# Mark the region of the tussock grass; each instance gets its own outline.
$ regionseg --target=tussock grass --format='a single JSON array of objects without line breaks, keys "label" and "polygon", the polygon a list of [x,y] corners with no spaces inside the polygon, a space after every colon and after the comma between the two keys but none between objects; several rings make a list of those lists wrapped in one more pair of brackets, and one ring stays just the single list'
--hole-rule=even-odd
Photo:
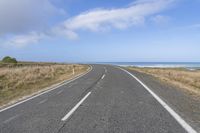
[{"label": "tussock grass", "polygon": [[17,65],[12,65],[8,66],[8,64],[4,64],[1,68],[0,66],[0,105],[6,104],[7,103],[13,100],[20,98],[24,96],[29,95],[40,90],[53,84],[58,83],[65,80],[70,78],[76,75],[84,72],[88,69],[88,65],[74,65],[75,67],[75,75],[73,75],[73,65],[57,64],[52,64],[46,63],[40,64],[36,64],[32,63],[34,64],[23,65],[25,64]]},{"label": "tussock grass", "polygon": [[129,69],[132,69],[141,72],[149,74],[162,80],[177,86],[181,88],[183,88],[189,90],[191,92],[197,93],[200,94],[200,70],[196,70],[192,71],[182,68],[143,68],[133,67],[129,67]]}]

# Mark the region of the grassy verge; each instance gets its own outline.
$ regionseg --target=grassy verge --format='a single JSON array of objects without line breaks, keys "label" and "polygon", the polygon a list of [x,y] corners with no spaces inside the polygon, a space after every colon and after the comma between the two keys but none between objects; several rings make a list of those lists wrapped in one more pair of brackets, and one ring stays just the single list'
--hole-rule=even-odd
[{"label": "grassy verge", "polygon": [[87,65],[74,65],[75,73],[73,76],[73,65],[60,64],[52,63],[20,63],[18,64],[0,64],[0,106],[7,104],[12,101],[14,101],[23,97],[24,96],[29,95],[38,91],[44,88],[60,82],[73,77],[74,76],[87,71],[88,67]]},{"label": "grassy verge", "polygon": [[179,87],[180,88],[186,89],[188,91],[194,94],[200,94],[200,70],[191,71],[183,68],[143,68],[133,67],[129,67],[129,69],[135,70],[144,73],[149,74],[161,80],[162,81],[172,84]]}]

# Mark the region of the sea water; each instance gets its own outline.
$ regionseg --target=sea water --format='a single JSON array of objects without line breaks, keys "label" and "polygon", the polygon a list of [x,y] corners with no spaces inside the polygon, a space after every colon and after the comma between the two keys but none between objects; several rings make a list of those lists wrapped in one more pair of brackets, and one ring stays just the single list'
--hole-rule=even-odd
[{"label": "sea water", "polygon": [[189,69],[193,70],[191,69],[197,70],[195,69],[200,69],[200,62],[103,62],[99,64],[109,64],[123,66],[128,66],[143,67],[161,68],[185,68]]}]

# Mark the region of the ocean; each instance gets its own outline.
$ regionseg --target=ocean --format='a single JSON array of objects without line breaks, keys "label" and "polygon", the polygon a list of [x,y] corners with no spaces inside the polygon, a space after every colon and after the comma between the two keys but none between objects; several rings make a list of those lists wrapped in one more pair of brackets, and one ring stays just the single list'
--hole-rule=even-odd
[{"label": "ocean", "polygon": [[123,66],[129,66],[142,67],[146,67],[161,68],[183,68],[192,69],[190,70],[195,69],[200,69],[200,62],[102,62],[99,64],[109,64]]}]

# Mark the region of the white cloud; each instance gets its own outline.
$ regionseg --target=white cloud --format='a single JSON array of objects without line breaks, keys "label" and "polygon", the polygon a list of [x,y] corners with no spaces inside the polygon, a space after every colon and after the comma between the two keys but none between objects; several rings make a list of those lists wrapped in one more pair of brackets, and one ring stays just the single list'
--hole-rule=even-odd
[{"label": "white cloud", "polygon": [[67,38],[72,40],[76,40],[78,37],[77,33],[76,33],[73,31],[69,30],[65,30],[65,28],[64,27],[59,25],[60,26],[53,27],[49,33],[50,34],[52,35],[50,36],[62,36],[67,37]]},{"label": "white cloud", "polygon": [[63,14],[63,10],[56,7],[48,0],[0,0],[0,35],[14,34],[19,34],[26,33],[32,31],[41,31],[48,27],[48,23],[49,19],[53,18],[59,14]]},{"label": "white cloud", "polygon": [[31,33],[24,35],[20,35],[14,36],[14,37],[9,39],[5,44],[9,46],[22,47],[26,46],[27,44],[31,44],[36,43],[40,40],[44,38],[46,35],[45,35],[41,33],[31,32]]},{"label": "white cloud", "polygon": [[[47,0],[16,0],[11,3],[11,0],[0,0],[0,34],[13,33],[23,33],[29,31],[27,35],[18,35],[15,37],[8,40],[9,43],[15,45],[23,46],[30,43],[34,43],[40,40],[46,36],[64,36],[70,39],[78,39],[78,32],[81,30],[85,31],[86,30],[94,32],[105,31],[113,29],[113,28],[118,29],[125,29],[132,26],[136,26],[145,24],[146,20],[153,16],[155,16],[162,11],[170,6],[175,0],[138,0],[132,3],[128,6],[123,8],[103,9],[96,9],[87,11],[79,14],[79,15],[71,17],[57,25],[49,29],[41,30],[41,26],[43,28],[45,23],[45,19],[55,13],[60,13],[63,11],[57,8]],[[162,17],[158,16],[154,18],[156,22],[162,20]],[[37,27],[40,27],[38,31]],[[49,21],[49,19],[46,20]]]},{"label": "white cloud", "polygon": [[[75,34],[78,30],[83,30],[98,31],[102,31],[107,30],[113,28],[119,29],[123,29],[127,28],[131,26],[136,26],[144,24],[146,19],[150,16],[158,13],[167,8],[174,0],[138,0],[129,6],[125,8],[111,9],[98,9],[85,12],[78,15],[74,17],[68,19],[61,25],[63,33],[67,31]],[[155,21],[160,21],[165,18],[161,18],[161,16],[157,16],[157,18],[155,18]]]},{"label": "white cloud", "polygon": [[159,24],[165,24],[169,22],[170,18],[167,16],[159,15],[155,15],[157,16],[153,16],[151,19],[154,23]]}]

